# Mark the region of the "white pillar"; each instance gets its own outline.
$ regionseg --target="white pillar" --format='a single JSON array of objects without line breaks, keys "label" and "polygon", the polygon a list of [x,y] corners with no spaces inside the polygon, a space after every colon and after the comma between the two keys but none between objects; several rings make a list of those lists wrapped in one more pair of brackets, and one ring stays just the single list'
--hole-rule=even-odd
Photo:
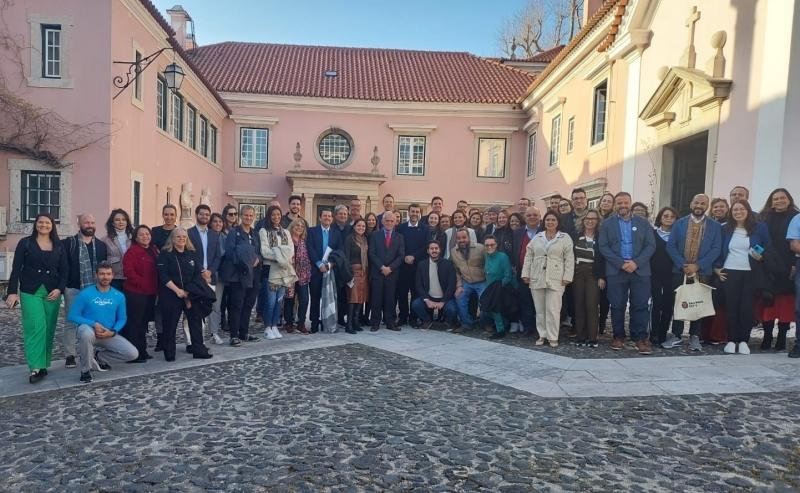
[{"label": "white pillar", "polygon": [[640,109],[639,104],[641,65],[641,50],[635,49],[625,59],[628,66],[628,75],[626,91],[623,152],[622,175],[622,182],[619,190],[634,193],[636,166],[637,145]]}]

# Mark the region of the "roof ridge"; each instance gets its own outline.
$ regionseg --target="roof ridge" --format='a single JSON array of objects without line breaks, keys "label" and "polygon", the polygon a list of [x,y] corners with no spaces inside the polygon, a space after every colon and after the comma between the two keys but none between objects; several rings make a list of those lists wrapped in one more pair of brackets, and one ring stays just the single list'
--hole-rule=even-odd
[{"label": "roof ridge", "polygon": [[200,49],[223,45],[237,45],[276,46],[302,48],[322,48],[348,50],[381,51],[390,52],[423,53],[434,53],[449,54],[468,55],[478,57],[480,56],[467,51],[428,50],[403,48],[364,47],[315,44],[277,43],[266,42],[229,40],[205,45],[199,45],[191,51]]}]

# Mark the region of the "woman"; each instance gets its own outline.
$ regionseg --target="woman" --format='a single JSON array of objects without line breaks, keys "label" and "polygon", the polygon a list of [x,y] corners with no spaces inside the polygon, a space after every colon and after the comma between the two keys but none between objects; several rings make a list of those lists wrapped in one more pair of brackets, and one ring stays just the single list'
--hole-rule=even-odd
[{"label": "woman", "polygon": [[436,241],[440,246],[443,251],[446,241],[446,237],[444,231],[440,229],[440,214],[433,211],[428,214],[427,228],[428,226],[428,234],[426,240],[426,244],[430,241]]},{"label": "woman", "polygon": [[468,226],[475,232],[476,240],[477,242],[482,243],[485,232],[483,225],[483,215],[481,212],[477,211],[470,214],[469,219]]},{"label": "woman", "polygon": [[52,217],[46,213],[40,213],[35,217],[33,234],[19,241],[16,247],[7,289],[6,305],[12,309],[19,303],[21,307],[22,328],[25,357],[30,371],[29,382],[34,385],[44,378],[51,363],[53,340],[61,302],[61,296],[66,287],[68,272],[67,254],[58,237],[56,225]]},{"label": "woman", "polygon": [[[457,210],[452,213],[452,226],[445,231],[446,245],[444,256],[445,259],[449,259],[452,249],[456,247],[456,232],[465,226],[466,220],[466,216],[464,212],[460,210]],[[469,235],[471,244],[477,243],[478,241],[474,230],[470,228],[467,228]]]},{"label": "woman", "polygon": [[572,202],[569,199],[563,198],[559,202],[559,212],[562,216],[571,214],[573,210]]},{"label": "woman", "polygon": [[451,217],[451,216],[444,214],[442,214],[440,218],[440,229],[444,232],[452,226]]},{"label": "woman", "polygon": [[722,250],[720,257],[715,263],[714,271],[720,279],[726,302],[726,316],[728,331],[728,341],[723,351],[728,354],[736,353],[738,348],[739,354],[751,354],[747,343],[754,319],[753,304],[756,291],[760,284],[761,262],[763,258],[761,254],[771,241],[766,224],[757,222],[749,203],[745,200],[740,200],[731,207],[729,220],[723,229]]},{"label": "woman", "polygon": [[372,212],[368,212],[364,218],[366,222],[366,232],[365,234],[367,237],[378,228],[378,223],[376,214]]},{"label": "woman", "polygon": [[298,303],[297,318],[293,321],[287,321],[287,333],[292,333],[295,329],[303,335],[310,335],[305,325],[305,319],[309,302],[309,292],[312,268],[306,244],[307,232],[307,226],[304,220],[296,219],[288,225],[295,251],[293,263],[297,279],[293,287],[287,290],[286,300],[288,313],[294,314],[294,304],[296,299]]},{"label": "woman", "polygon": [[644,203],[640,202],[634,202],[631,207],[631,213],[632,215],[641,217],[649,221],[649,209]]},{"label": "woman", "polygon": [[613,213],[614,199],[614,194],[608,192],[604,192],[599,202],[598,209],[600,213],[602,221],[606,219]]},{"label": "woman", "polygon": [[354,334],[362,330],[359,322],[361,306],[368,302],[368,240],[366,236],[366,222],[362,219],[357,219],[353,225],[353,233],[344,240],[344,257],[350,264],[353,274],[353,281],[352,286],[348,285],[347,290],[348,312],[346,332],[350,334]]},{"label": "woman", "polygon": [[[224,339],[222,338],[223,316],[226,310],[227,302],[227,296],[225,290],[225,283],[217,277],[216,283],[214,286],[216,301],[213,306],[212,311],[208,318],[208,324],[211,331],[214,343],[219,345],[224,344]],[[219,234],[218,250],[221,258],[225,253],[224,247],[227,234],[225,227],[226,223],[224,216],[219,213],[212,213],[210,217],[209,228]]]},{"label": "woman", "polygon": [[600,291],[605,288],[605,262],[599,251],[599,229],[601,218],[599,211],[589,209],[581,220],[580,225],[580,231],[574,243],[575,267],[572,286],[575,306],[575,328],[577,335],[577,346],[598,347],[597,321]]},{"label": "woman", "polygon": [[659,210],[655,219],[654,235],[656,247],[655,252],[650,260],[651,274],[651,292],[652,300],[651,323],[651,331],[650,340],[653,345],[659,345],[664,342],[672,320],[675,293],[672,283],[672,271],[673,263],[666,250],[666,246],[670,236],[672,226],[677,219],[678,213],[674,208],[667,206]]},{"label": "woman", "polygon": [[724,198],[714,198],[710,204],[710,214],[713,219],[718,222],[724,226],[727,221],[728,216],[729,212],[729,206],[727,200]]},{"label": "woman", "polygon": [[547,340],[552,348],[558,347],[561,305],[565,287],[572,282],[575,264],[572,241],[569,235],[560,231],[560,215],[553,211],[548,211],[543,217],[544,230],[536,234],[527,247],[521,277],[531,290],[536,311],[537,327],[541,334],[535,344],[541,347]]},{"label": "woman", "polygon": [[[485,256],[485,267],[486,285],[487,287],[496,282],[500,282],[502,286],[512,285],[516,289],[516,283],[509,258],[506,254],[498,249],[498,242],[496,237],[492,235],[488,235],[484,238]],[[490,339],[499,339],[505,337],[506,333],[505,328],[505,324],[502,312],[498,311],[487,311],[486,315],[494,320],[495,332],[491,335]]]},{"label": "woman", "polygon": [[130,246],[134,232],[129,215],[124,209],[113,209],[106,222],[106,229],[107,235],[102,240],[107,247],[108,254],[107,259],[112,264],[112,268],[114,275],[111,286],[123,292],[125,277],[123,271],[122,259]]},{"label": "woman", "polygon": [[501,210],[498,214],[497,223],[497,227],[494,233],[498,246],[499,251],[504,252],[510,259],[513,251],[513,231],[509,224],[509,215],[507,211]]},{"label": "woman", "polygon": [[521,228],[525,224],[523,214],[516,212],[510,215],[509,222],[509,226],[512,231],[515,231]]},{"label": "woman", "polygon": [[398,210],[394,210],[393,213],[395,217],[395,225],[398,225],[402,223],[402,215],[400,211]]},{"label": "woman", "polygon": [[775,320],[778,319],[778,336],[775,345],[775,352],[786,349],[786,337],[790,324],[794,319],[794,283],[792,275],[795,264],[795,257],[786,238],[789,223],[794,216],[798,214],[798,210],[790,193],[784,188],[778,188],[771,193],[759,216],[759,220],[766,223],[771,241],[771,249],[765,257],[764,265],[768,289],[762,292],[762,297],[757,300],[756,318],[761,321],[764,329],[764,337],[762,343],[762,350],[771,349]]},{"label": "woman", "polygon": [[152,238],[150,227],[141,224],[135,229],[133,234],[134,242],[124,255],[122,263],[125,280],[123,288],[126,300],[127,322],[121,334],[137,348],[140,356],[132,362],[142,363],[151,358],[147,351],[147,345],[146,336],[149,322],[154,320],[155,303],[159,284],[156,263],[159,252],[151,242]]},{"label": "woman", "polygon": [[195,359],[207,359],[212,357],[203,343],[202,324],[201,316],[190,300],[188,289],[191,284],[205,282],[201,277],[202,261],[188,237],[186,230],[180,226],[173,229],[157,259],[156,265],[159,281],[158,295],[163,327],[161,342],[166,362],[176,361],[176,331],[181,315],[185,315],[189,328],[192,343],[189,347]]},{"label": "woman", "polygon": [[269,266],[268,285],[264,310],[264,334],[267,339],[283,338],[277,327],[280,319],[283,298],[288,287],[294,286],[297,279],[293,264],[294,248],[290,232],[282,228],[281,223],[283,215],[279,206],[270,206],[267,211],[265,227],[261,228],[259,232],[261,255],[264,259],[264,265]]},{"label": "woman", "polygon": [[227,204],[222,210],[222,214],[224,222],[223,230],[227,234],[230,230],[238,225],[238,211],[237,207],[231,204]]}]

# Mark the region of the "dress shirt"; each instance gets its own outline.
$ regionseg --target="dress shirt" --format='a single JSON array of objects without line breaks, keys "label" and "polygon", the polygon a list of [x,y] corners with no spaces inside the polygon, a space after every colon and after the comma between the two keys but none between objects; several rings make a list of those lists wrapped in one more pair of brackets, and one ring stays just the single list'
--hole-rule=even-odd
[{"label": "dress shirt", "polygon": [[625,260],[631,260],[633,257],[632,221],[630,217],[626,220],[620,217],[619,219],[620,237],[620,256]]},{"label": "dress shirt", "polygon": [[197,225],[197,230],[200,237],[202,246],[203,264],[203,270],[207,270],[208,266],[208,227],[202,228]]}]

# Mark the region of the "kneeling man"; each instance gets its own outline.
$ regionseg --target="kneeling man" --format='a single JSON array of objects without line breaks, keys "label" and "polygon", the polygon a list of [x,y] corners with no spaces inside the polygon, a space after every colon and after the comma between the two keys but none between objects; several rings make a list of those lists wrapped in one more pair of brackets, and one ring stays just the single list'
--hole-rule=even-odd
[{"label": "kneeling man", "polygon": [[122,361],[130,361],[138,358],[138,351],[133,345],[118,333],[127,324],[125,296],[119,291],[111,287],[113,272],[111,262],[104,261],[98,263],[96,269],[96,284],[83,289],[74,300],[68,315],[68,320],[78,326],[77,334],[81,373],[80,381],[89,384],[92,380],[91,370],[107,371],[111,369],[110,365],[101,358],[100,354]]},{"label": "kneeling man", "polygon": [[428,257],[419,263],[416,273],[416,293],[417,297],[412,303],[412,310],[422,322],[422,329],[429,329],[432,324],[432,313],[434,309],[444,313],[444,317],[451,330],[456,326],[457,308],[454,296],[456,285],[456,272],[452,262],[441,257],[441,247],[437,241],[430,240],[427,247]]}]

